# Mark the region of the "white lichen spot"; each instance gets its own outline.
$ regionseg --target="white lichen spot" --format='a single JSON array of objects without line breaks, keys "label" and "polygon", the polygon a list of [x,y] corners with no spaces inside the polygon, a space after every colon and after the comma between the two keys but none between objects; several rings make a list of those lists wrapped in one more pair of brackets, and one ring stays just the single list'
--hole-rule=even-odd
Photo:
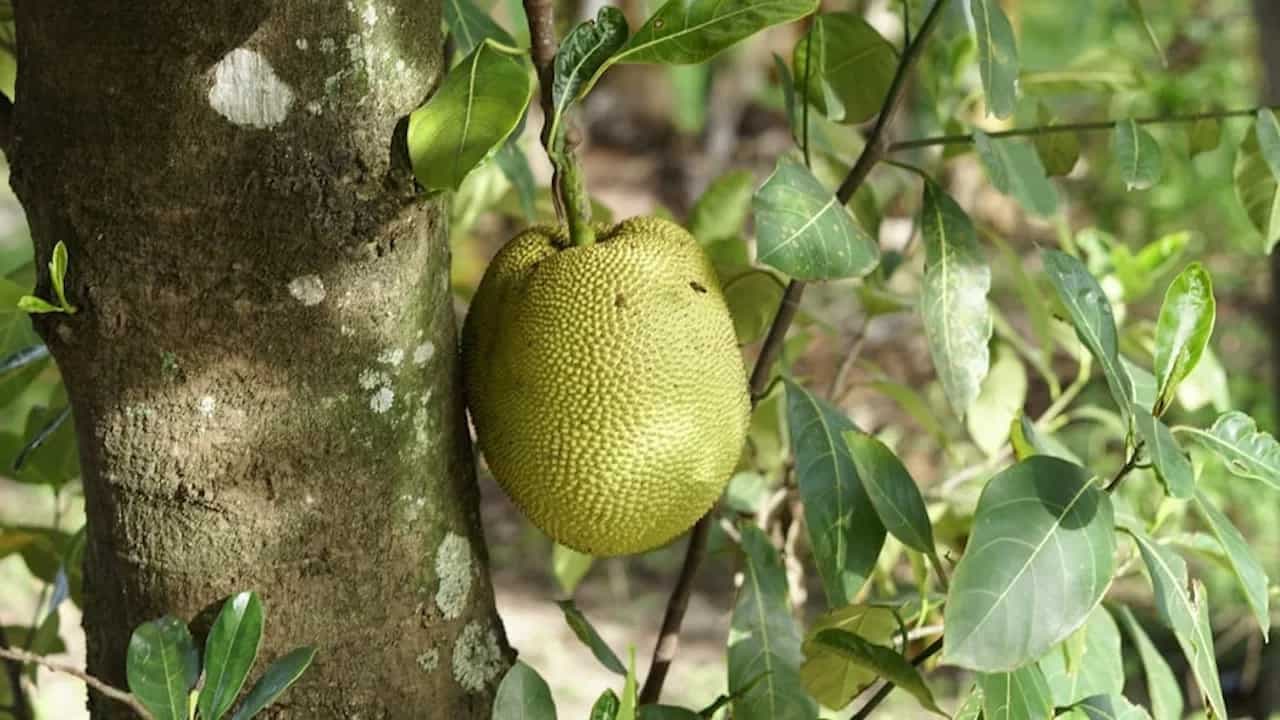
[{"label": "white lichen spot", "polygon": [[309,493],[304,496],[304,500],[307,505],[314,505],[315,501],[314,497]]},{"label": "white lichen spot", "polygon": [[438,587],[435,598],[437,605],[445,618],[449,620],[459,617],[465,609],[472,582],[472,557],[470,545],[465,538],[453,532],[448,532],[436,550],[435,567],[438,583]]},{"label": "white lichen spot", "polygon": [[322,114],[322,104],[318,101],[311,101],[306,105],[306,109],[312,116],[318,116]]},{"label": "white lichen spot", "polygon": [[387,348],[381,352],[378,358],[378,362],[396,367],[398,367],[403,361],[405,354],[404,350],[397,348]]},{"label": "white lichen spot", "polygon": [[482,692],[486,686],[500,675],[504,667],[502,655],[494,631],[478,621],[472,621],[465,626],[453,649],[452,664],[454,679],[466,690],[472,692]]},{"label": "white lichen spot", "polygon": [[326,291],[322,279],[316,275],[303,275],[295,278],[289,282],[288,287],[290,294],[304,305],[309,306],[317,305],[325,299]]},{"label": "white lichen spot", "polygon": [[201,415],[205,417],[212,417],[216,409],[216,400],[211,396],[207,395],[200,398],[197,403],[197,407]]},{"label": "white lichen spot", "polygon": [[390,378],[385,372],[372,368],[368,368],[361,372],[358,380],[360,387],[366,390],[372,390],[377,387],[390,384]]},{"label": "white lichen spot", "polygon": [[268,61],[257,52],[244,48],[237,48],[225,55],[214,68],[214,80],[208,96],[211,107],[235,125],[263,128],[272,127],[284,121],[294,103],[294,94],[291,88],[278,77]]},{"label": "white lichen spot", "polygon": [[377,10],[373,3],[369,2],[362,14],[362,18],[365,24],[369,27],[374,27],[378,20],[378,15]]},{"label": "white lichen spot", "polygon": [[434,344],[428,339],[415,347],[413,354],[413,361],[415,365],[422,366],[431,360],[435,352]]},{"label": "white lichen spot", "polygon": [[376,413],[382,414],[390,410],[394,402],[394,391],[390,388],[385,386],[380,388],[370,397],[370,407]]},{"label": "white lichen spot", "polygon": [[323,37],[319,42],[318,46],[320,51],[325,54],[331,54],[335,52],[337,48],[337,43],[332,37]]},{"label": "white lichen spot", "polygon": [[298,38],[295,42],[296,47],[300,50],[304,52],[308,50],[309,46],[309,42],[307,38],[303,37],[302,38]]},{"label": "white lichen spot", "polygon": [[431,648],[417,656],[416,661],[418,665],[424,673],[429,673],[433,672],[437,669],[439,662],[439,650]]},{"label": "white lichen spot", "polygon": [[404,72],[407,66],[405,60],[399,58],[396,62],[396,72]]}]

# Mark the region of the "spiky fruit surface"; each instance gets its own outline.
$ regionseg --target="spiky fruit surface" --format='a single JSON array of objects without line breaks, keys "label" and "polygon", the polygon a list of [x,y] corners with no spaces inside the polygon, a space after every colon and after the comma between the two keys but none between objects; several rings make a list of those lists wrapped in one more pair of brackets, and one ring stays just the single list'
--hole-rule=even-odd
[{"label": "spiky fruit surface", "polygon": [[748,426],[749,406],[744,367],[731,320],[713,267],[693,237],[672,222],[642,216],[600,231],[595,245],[576,247],[559,228],[533,227],[516,236],[494,257],[475,295],[463,330],[462,349],[466,390],[481,449],[495,478],[533,523],[563,545],[598,556],[636,553],[659,546],[688,529],[717,500],[738,460]]}]

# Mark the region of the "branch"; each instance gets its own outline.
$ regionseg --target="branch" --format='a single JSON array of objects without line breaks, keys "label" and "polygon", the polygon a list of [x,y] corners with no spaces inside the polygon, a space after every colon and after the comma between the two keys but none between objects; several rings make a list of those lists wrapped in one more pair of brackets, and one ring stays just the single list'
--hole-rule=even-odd
[{"label": "branch", "polygon": [[[34,716],[24,689],[22,685],[22,662],[11,659],[6,659],[5,664],[13,703],[10,711],[16,720],[33,720]],[[4,627],[0,624],[0,646],[7,647],[9,643]]]},{"label": "branch", "polygon": [[[1134,122],[1140,125],[1155,125],[1186,124],[1199,121],[1254,116],[1261,110],[1280,110],[1280,106],[1258,106],[1258,107],[1185,114],[1135,118]],[[1028,137],[1073,132],[1094,132],[1114,130],[1117,121],[1109,120],[1020,128],[988,133],[991,138]],[[893,143],[888,148],[889,153],[934,146],[940,146],[972,143],[974,138],[972,133],[930,137]]]},{"label": "branch", "polygon": [[155,720],[151,714],[134,695],[117,689],[73,666],[49,660],[33,653],[12,648],[0,647],[0,657],[20,663],[30,663],[42,666],[52,671],[75,677],[108,698],[129,706],[135,713],[146,720]]},{"label": "branch", "polygon": [[[709,512],[695,524],[679,577],[669,599],[649,675],[646,679],[640,699],[642,703],[653,703],[659,700],[667,671],[678,647],[679,634],[695,574],[705,552],[706,537],[710,529],[711,518]],[[904,94],[907,76],[922,53],[926,41],[948,0],[936,0],[913,41],[904,52],[875,125],[861,154],[836,194],[842,204],[847,204],[874,166],[885,155],[884,133]],[[784,338],[798,310],[805,283],[791,279],[784,293],[782,301],[758,356],[749,383],[752,408],[766,392],[772,366],[781,351]],[[539,0],[525,0],[527,8]]]},{"label": "branch", "polygon": [[1106,492],[1110,493],[1114,491],[1125,477],[1134,469],[1138,466],[1138,460],[1139,454],[1143,447],[1144,442],[1138,442],[1134,447],[1129,457],[1111,481],[1105,488]]},{"label": "branch", "polygon": [[[886,681],[885,683],[850,720],[865,720],[884,700],[896,687],[894,683]],[[943,638],[939,637],[916,657],[911,660],[912,665],[918,666],[941,650],[943,646]]]}]

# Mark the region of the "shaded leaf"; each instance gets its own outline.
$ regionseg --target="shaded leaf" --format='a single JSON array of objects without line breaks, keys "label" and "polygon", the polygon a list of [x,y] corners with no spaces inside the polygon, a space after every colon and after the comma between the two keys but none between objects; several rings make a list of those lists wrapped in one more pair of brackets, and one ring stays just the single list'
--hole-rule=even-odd
[{"label": "shaded leaf", "polygon": [[1206,447],[1219,455],[1233,474],[1259,480],[1276,490],[1280,490],[1280,446],[1272,435],[1257,429],[1255,420],[1240,411],[1232,411],[1219,416],[1209,431],[1185,427],[1185,431]]},{"label": "shaded leaf", "polygon": [[874,568],[884,542],[886,530],[879,519],[860,478],[842,433],[857,429],[846,416],[790,380],[784,380],[787,398],[787,416],[795,462],[795,472],[805,512],[805,519],[815,564],[824,586],[829,607],[849,605]]},{"label": "shaded leaf", "polygon": [[199,656],[186,624],[176,618],[167,616],[140,625],[132,634],[126,657],[126,673],[130,690],[157,720],[188,720],[189,694],[197,682],[200,672]]},{"label": "shaded leaf", "polygon": [[550,689],[544,679],[533,669],[522,661],[516,661],[507,672],[497,689],[493,707],[492,720],[556,720],[556,711]]},{"label": "shaded leaf", "polygon": [[596,19],[581,22],[568,34],[555,55],[552,88],[552,115],[548,134],[551,148],[558,152],[562,144],[566,115],[585,90],[590,79],[626,42],[629,29],[626,19],[621,10],[608,4],[599,9]]},{"label": "shaded leaf", "polygon": [[1019,69],[1018,51],[1012,26],[997,0],[970,0],[969,7],[977,40],[979,68],[986,99],[988,114],[1001,118],[1010,116],[1016,107]]},{"label": "shaded leaf", "polygon": [[1280,238],[1280,186],[1264,156],[1258,140],[1257,130],[1245,134],[1237,153],[1234,168],[1234,182],[1237,195],[1252,224],[1262,235],[1261,252],[1269,253]]},{"label": "shaded leaf", "polygon": [[1109,497],[1091,483],[1091,473],[1078,466],[1052,457],[1035,455],[993,476],[979,499],[969,544],[954,573],[947,602],[944,661],[984,672],[1006,672],[1035,661],[1082,626],[1109,586],[1114,565],[1113,513]]},{"label": "shaded leaf", "polygon": [[934,541],[930,519],[919,489],[906,468],[890,449],[873,436],[855,431],[844,431],[842,435],[853,461],[861,484],[886,530],[908,547],[928,556],[933,556],[935,552]]},{"label": "shaded leaf", "polygon": [[1156,648],[1143,628],[1128,607],[1121,607],[1118,611],[1119,618],[1137,649],[1143,666],[1153,717],[1157,720],[1179,720],[1183,719],[1184,701],[1180,685],[1161,652]]},{"label": "shaded leaf", "polygon": [[1113,146],[1114,160],[1119,168],[1128,190],[1144,190],[1153,186],[1160,178],[1162,171],[1162,162],[1160,146],[1152,135],[1132,119],[1117,122],[1113,136]]},{"label": "shaded leaf", "polygon": [[1133,417],[1140,436],[1145,444],[1145,450],[1153,465],[1157,475],[1169,496],[1180,499],[1190,498],[1195,491],[1195,482],[1193,470],[1189,461],[1169,429],[1165,424],[1140,405],[1134,404],[1133,409]]},{"label": "shaded leaf", "polygon": [[751,344],[764,337],[780,305],[785,288],[782,282],[769,271],[754,269],[747,269],[723,283],[723,293],[734,324],[735,332],[740,344]]},{"label": "shaded leaf", "polygon": [[991,183],[997,190],[1016,199],[1023,207],[1041,216],[1051,215],[1057,209],[1057,195],[1036,152],[1030,145],[1020,139],[995,139],[976,129],[973,133],[975,148]]},{"label": "shaded leaf", "polygon": [[751,683],[755,685],[733,701],[734,720],[810,720],[817,715],[817,708],[802,688],[798,673],[801,657],[800,637],[787,604],[787,581],[782,562],[766,536],[754,523],[740,524],[742,546],[745,556],[743,585],[740,589],[731,622],[728,658],[728,688],[735,695]]},{"label": "shaded leaf", "polygon": [[848,210],[801,164],[784,157],[779,159],[775,170],[756,193],[753,199],[759,261],[776,268],[794,278],[811,281],[864,276],[875,267],[879,258],[879,248],[874,239],[858,225]]},{"label": "shaded leaf", "polygon": [[1167,290],[1157,321],[1155,336],[1155,372],[1159,389],[1156,406],[1158,416],[1172,403],[1176,388],[1198,363],[1208,344],[1214,327],[1216,308],[1211,277],[1199,262],[1195,262],[1188,265],[1173,281]]},{"label": "shaded leaf", "polygon": [[1030,418],[1020,412],[1017,417],[1011,424],[1010,438],[1015,452],[1016,459],[1021,460],[1036,454],[1056,457],[1077,464],[1081,464],[1079,458],[1060,442],[1050,434],[1041,432]]},{"label": "shaded leaf", "polygon": [[1223,512],[1200,490],[1196,490],[1191,505],[1219,542],[1247,602],[1259,624],[1264,640],[1268,638],[1270,626],[1268,579],[1264,569],[1254,555],[1249,543]]},{"label": "shaded leaf", "polygon": [[204,682],[198,698],[198,708],[202,720],[218,720],[234,703],[257,657],[264,623],[264,612],[259,598],[252,592],[241,592],[225,602],[206,639],[204,655]]},{"label": "shaded leaf", "polygon": [[1121,354],[1120,361],[1123,369],[1129,379],[1132,390],[1132,402],[1148,413],[1153,413],[1157,397],[1157,387],[1155,377],[1152,373],[1130,361]]},{"label": "shaded leaf", "polygon": [[1130,8],[1139,22],[1143,27],[1148,39],[1160,61],[1162,66],[1168,67],[1168,61],[1160,41],[1147,17],[1141,0],[1127,0]]},{"label": "shaded leaf", "polygon": [[231,720],[248,720],[279,698],[305,671],[313,660],[317,650],[313,647],[308,646],[295,649],[271,664],[263,675],[253,686],[233,715]]},{"label": "shaded leaf", "polygon": [[814,638],[815,643],[827,649],[893,683],[916,699],[924,708],[941,715],[946,715],[937,705],[931,692],[917,669],[900,654],[889,647],[873,643],[845,630],[833,628],[820,631]]},{"label": "shaded leaf", "polygon": [[436,93],[410,115],[407,139],[410,158],[418,182],[428,191],[457,190],[468,173],[506,140],[522,119],[533,89],[532,76],[522,54],[487,40],[480,44],[446,76]]},{"label": "shaded leaf", "polygon": [[[1032,140],[1033,146],[1048,176],[1068,176],[1079,160],[1080,152],[1080,144],[1078,134],[1070,131],[1052,131],[1033,135]],[[1047,107],[1041,103],[1038,109],[1038,119],[1041,127],[1053,127],[1053,118]]]},{"label": "shaded leaf", "polygon": [[1202,153],[1216,149],[1221,141],[1221,122],[1215,118],[1205,118],[1196,121],[1189,125],[1187,129],[1189,152],[1192,158]]},{"label": "shaded leaf", "polygon": [[848,661],[835,652],[812,640],[821,631],[834,628],[853,633],[875,644],[889,644],[900,627],[898,618],[890,607],[856,604],[829,611],[814,621],[802,647],[805,659],[800,668],[800,678],[806,690],[824,706],[835,709],[843,708],[853,701],[860,691],[876,680],[877,672]]},{"label": "shaded leaf", "polygon": [[882,105],[897,67],[898,57],[897,50],[858,14],[846,12],[821,13],[814,18],[808,34],[798,40],[794,49],[793,62],[794,82],[797,87],[807,87],[807,98],[819,111],[835,122],[854,124],[864,122],[877,114]]},{"label": "shaded leaf", "polygon": [[1050,689],[1043,674],[1037,665],[1031,664],[1010,672],[980,673],[978,678],[983,700],[983,717],[987,720],[1048,720],[1053,717],[1053,706]]},{"label": "shaded leaf", "polygon": [[485,11],[470,0],[445,0],[443,4],[443,13],[446,25],[459,55],[464,56],[468,55],[479,45],[486,40],[491,39],[506,46],[515,46],[516,42],[509,33],[491,18]]},{"label": "shaded leaf", "polygon": [[1280,128],[1275,115],[1271,110],[1263,108],[1257,112],[1255,127],[1259,149],[1264,160],[1271,171],[1273,178],[1280,179]]},{"label": "shaded leaf", "polygon": [[737,239],[750,212],[754,183],[753,175],[748,170],[735,170],[721,175],[707,187],[690,210],[688,230],[704,247],[722,241]]},{"label": "shaded leaf", "polygon": [[1150,716],[1145,709],[1135,705],[1125,698],[1118,691],[1108,695],[1099,695],[1084,699],[1074,707],[1083,713],[1088,720],[1150,720]]},{"label": "shaded leaf", "polygon": [[1083,638],[1083,654],[1070,663],[1065,646],[1058,647],[1038,662],[1050,689],[1053,705],[1060,707],[1070,706],[1095,695],[1122,693],[1125,676],[1119,631],[1115,621],[1102,605],[1098,605],[1090,615],[1083,631],[1076,634]]},{"label": "shaded leaf", "polygon": [[644,705],[639,708],[638,713],[639,720],[703,720],[703,715],[683,707],[664,705]]},{"label": "shaded leaf", "polygon": [[599,662],[607,669],[620,675],[627,675],[627,669],[620,660],[587,619],[571,600],[563,600],[557,602],[564,615],[566,622],[579,640],[588,647]]},{"label": "shaded leaf", "polygon": [[503,174],[516,190],[522,212],[526,221],[531,222],[536,221],[537,186],[527,157],[517,141],[519,133],[518,128],[499,149],[495,155],[495,160]]},{"label": "shaded leaf", "polygon": [[963,418],[980,391],[981,384],[988,371],[988,344],[992,331],[992,320],[987,296],[991,286],[991,271],[981,254],[973,225],[966,213],[932,180],[925,181],[920,225],[926,251],[925,272],[922,284],[920,305],[928,347],[941,384],[956,415]]}]

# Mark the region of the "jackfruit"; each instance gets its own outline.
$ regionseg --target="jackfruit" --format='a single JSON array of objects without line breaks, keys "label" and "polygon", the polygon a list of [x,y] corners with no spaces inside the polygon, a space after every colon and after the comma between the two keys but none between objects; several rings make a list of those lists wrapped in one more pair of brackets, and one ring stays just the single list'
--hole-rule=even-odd
[{"label": "jackfruit", "polygon": [[463,329],[462,352],[465,388],[480,447],[496,480],[530,521],[562,545],[597,556],[637,553],[662,545],[685,531],[716,502],[738,460],[748,427],[749,404],[743,360],[715,271],[695,239],[677,224],[643,216],[599,229],[595,244],[575,247],[562,228],[531,226],[508,242],[489,265],[472,301]]}]

